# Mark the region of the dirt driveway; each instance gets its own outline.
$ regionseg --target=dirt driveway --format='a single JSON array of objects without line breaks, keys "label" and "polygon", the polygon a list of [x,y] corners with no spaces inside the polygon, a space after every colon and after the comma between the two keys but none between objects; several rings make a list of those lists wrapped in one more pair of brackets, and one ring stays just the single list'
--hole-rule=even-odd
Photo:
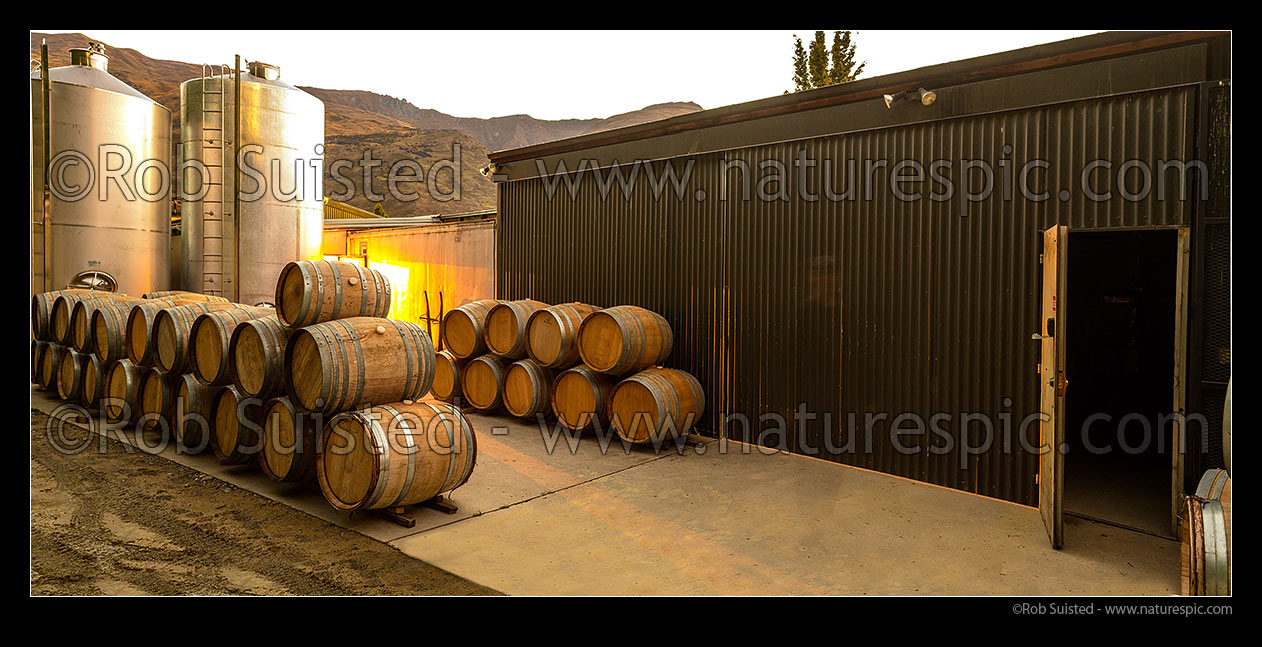
[{"label": "dirt driveway", "polygon": [[[46,415],[32,409],[31,462],[31,594],[127,595],[158,594],[443,595],[497,594],[489,589],[407,556],[386,545],[158,457],[134,451],[111,439],[102,454],[96,444],[80,454],[66,455],[55,450],[45,436]],[[66,438],[86,438],[91,431],[67,425]]]}]

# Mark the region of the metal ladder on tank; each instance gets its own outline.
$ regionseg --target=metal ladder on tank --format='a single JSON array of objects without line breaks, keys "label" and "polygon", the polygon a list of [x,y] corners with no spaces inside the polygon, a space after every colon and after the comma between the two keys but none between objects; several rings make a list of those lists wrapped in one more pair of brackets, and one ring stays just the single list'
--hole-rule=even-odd
[{"label": "metal ladder on tank", "polygon": [[[202,64],[201,93],[201,161],[206,168],[205,193],[202,203],[202,292],[209,295],[225,296],[224,275],[224,236],[228,202],[225,190],[227,161],[231,159],[226,134],[226,87],[231,75],[230,68],[226,65]],[[207,98],[218,97],[217,107],[208,107]],[[210,90],[212,80],[216,80],[217,90]]]}]

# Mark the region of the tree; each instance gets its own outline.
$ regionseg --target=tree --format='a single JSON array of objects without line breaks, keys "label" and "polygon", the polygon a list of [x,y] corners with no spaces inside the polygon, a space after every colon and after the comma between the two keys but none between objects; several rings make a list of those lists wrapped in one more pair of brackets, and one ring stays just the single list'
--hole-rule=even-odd
[{"label": "tree", "polygon": [[373,208],[373,213],[382,217],[387,217],[388,215],[385,210],[382,204],[378,202]]},{"label": "tree", "polygon": [[812,87],[810,82],[808,68],[807,56],[800,38],[794,35],[795,42],[793,59],[794,69],[794,92],[806,90]]},{"label": "tree", "polygon": [[809,48],[808,60],[811,86],[817,88],[829,85],[828,54],[825,43],[825,33],[817,30]]},{"label": "tree", "polygon": [[858,78],[866,65],[866,61],[856,64],[855,58],[856,50],[856,45],[853,41],[851,31],[835,31],[831,52],[831,67],[829,76],[831,84],[849,82]]},{"label": "tree", "polygon": [[794,92],[823,87],[856,80],[862,73],[867,61],[856,62],[856,46],[851,31],[835,31],[831,48],[826,47],[826,35],[824,31],[816,31],[809,47],[809,52],[803,48],[801,39],[794,35]]}]

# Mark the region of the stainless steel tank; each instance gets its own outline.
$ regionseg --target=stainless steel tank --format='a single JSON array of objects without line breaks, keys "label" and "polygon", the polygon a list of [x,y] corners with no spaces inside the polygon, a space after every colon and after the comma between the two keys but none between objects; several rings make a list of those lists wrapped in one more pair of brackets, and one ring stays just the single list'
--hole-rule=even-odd
[{"label": "stainless steel tank", "polygon": [[[323,221],[322,180],[323,172],[324,104],[317,98],[280,80],[279,68],[254,61],[241,71],[239,102],[235,72],[225,67],[206,68],[202,77],[181,84],[181,113],[182,277],[184,289],[225,296],[235,301],[250,304],[272,303],[279,274],[288,261],[320,259]],[[241,137],[235,137],[236,123],[240,123]]]},{"label": "stainless steel tank", "polygon": [[32,225],[32,292],[61,289],[71,285],[88,286],[131,294],[169,289],[170,264],[169,257],[170,219],[171,113],[167,109],[108,73],[108,60],[103,47],[94,44],[87,48],[70,49],[71,65],[49,69],[50,89],[49,149],[51,162],[47,259],[45,252],[45,219],[44,182],[45,168],[43,79],[39,68],[30,72],[31,113]]}]

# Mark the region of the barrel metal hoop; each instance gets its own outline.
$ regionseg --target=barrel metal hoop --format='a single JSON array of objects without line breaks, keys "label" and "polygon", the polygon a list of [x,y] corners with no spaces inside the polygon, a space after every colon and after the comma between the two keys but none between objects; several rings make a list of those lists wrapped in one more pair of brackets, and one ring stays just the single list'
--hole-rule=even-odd
[{"label": "barrel metal hoop", "polygon": [[639,362],[636,361],[637,358],[642,359],[647,346],[647,335],[642,323],[638,317],[634,316],[633,312],[629,311],[625,313],[626,318],[634,324],[635,330],[637,335],[638,345],[637,349],[633,356],[627,358],[629,363],[621,368],[623,371],[634,370]]},{"label": "barrel metal hoop", "polygon": [[[385,507],[394,507],[400,505],[410,491],[415,476],[417,447],[413,439],[412,433],[400,434],[405,438],[407,446],[410,450],[407,454],[406,475],[402,488],[396,498]],[[381,405],[379,408],[388,412],[392,418],[396,422],[409,432],[415,431],[408,423],[405,417],[396,409],[388,405]],[[387,444],[386,451],[390,451],[390,436],[386,433],[386,440]],[[395,429],[395,425],[391,425],[391,429]]]},{"label": "barrel metal hoop", "polygon": [[[333,291],[334,299],[333,307],[330,316],[335,319],[340,316],[341,307],[343,298],[344,288],[342,281],[341,273],[336,262],[329,262],[327,264],[331,271],[335,288]],[[320,304],[322,309],[323,303]]]},{"label": "barrel metal hoop", "polygon": [[1224,511],[1219,500],[1206,500],[1202,505],[1203,530],[1204,536],[1205,595],[1229,595],[1228,575],[1229,571]]},{"label": "barrel metal hoop", "polygon": [[[410,336],[401,323],[395,320],[389,320],[388,319],[403,342],[404,346],[403,353],[406,359],[406,377],[404,382],[403,397],[410,399],[413,394],[413,376],[416,369],[413,362],[413,351]],[[419,355],[419,349],[416,350]]]},{"label": "barrel metal hoop", "polygon": [[[306,318],[310,310],[313,297],[312,290],[312,279],[308,271],[310,263],[306,261],[299,261],[294,265],[298,269],[303,280],[304,287],[301,304],[298,314],[289,322],[292,327],[303,327],[306,323]],[[317,279],[319,279],[319,273],[316,271]],[[322,288],[322,279],[319,284]]]},{"label": "barrel metal hoop", "polygon": [[360,301],[359,316],[366,316],[367,301],[366,276],[361,265],[353,262],[352,267],[356,270],[359,288],[361,292],[360,297]]},{"label": "barrel metal hoop", "polygon": [[376,304],[376,310],[382,318],[388,316],[392,300],[392,286],[388,277],[383,273],[368,269],[374,273],[375,282],[378,286],[378,300]]},{"label": "barrel metal hoop", "polygon": [[388,444],[388,439],[374,416],[365,412],[356,412],[355,416],[361,420],[369,430],[376,450],[372,452],[378,457],[377,463],[378,469],[371,494],[363,503],[363,507],[369,507],[375,505],[382,495],[389,478],[391,457]]}]

